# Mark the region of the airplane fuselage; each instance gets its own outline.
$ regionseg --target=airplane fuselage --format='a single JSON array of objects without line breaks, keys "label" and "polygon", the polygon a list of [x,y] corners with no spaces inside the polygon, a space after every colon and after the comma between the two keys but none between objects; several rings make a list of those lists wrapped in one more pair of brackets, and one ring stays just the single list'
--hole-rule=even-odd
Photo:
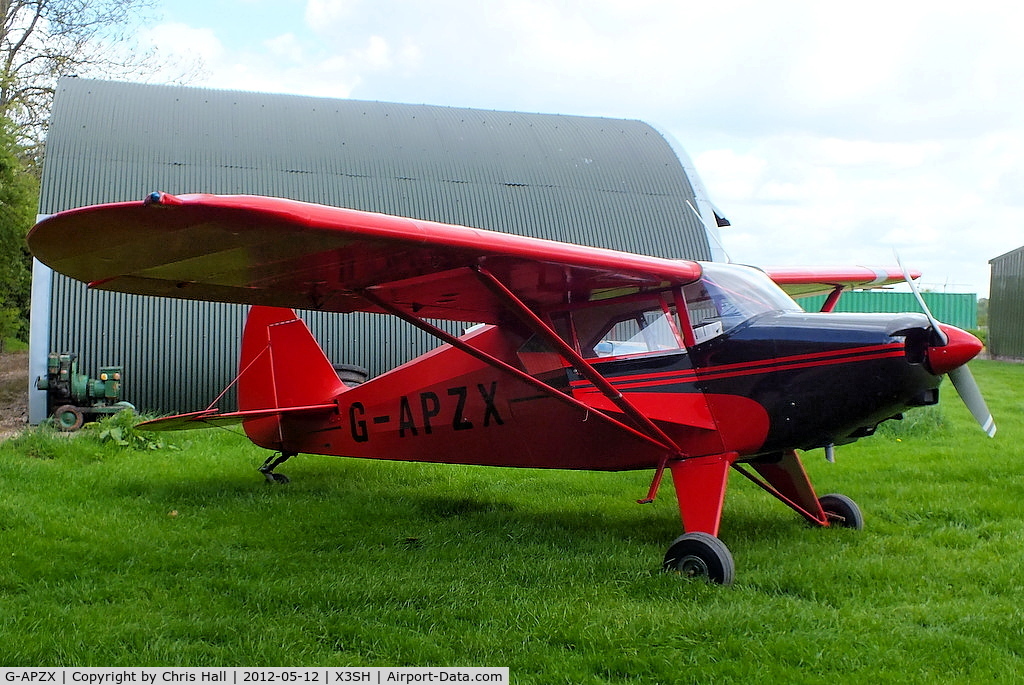
[{"label": "airplane fuselage", "polygon": [[[629,401],[637,405],[693,456],[735,451],[746,458],[848,442],[873,432],[876,425],[912,407],[935,403],[941,377],[928,372],[914,340],[924,335],[928,320],[917,314],[773,313],[758,317],[692,349],[598,360],[593,365]],[[446,345],[427,355],[337,395],[337,411],[314,427],[309,416],[283,419],[284,442],[270,435],[256,441],[271,449],[378,458],[535,467],[614,470],[653,468],[663,452],[602,420],[597,411],[624,419],[616,407],[576,370],[564,364],[544,374],[546,382],[596,410],[593,414],[527,385]],[[526,338],[489,326],[472,335],[473,344],[512,364],[520,358]]]}]

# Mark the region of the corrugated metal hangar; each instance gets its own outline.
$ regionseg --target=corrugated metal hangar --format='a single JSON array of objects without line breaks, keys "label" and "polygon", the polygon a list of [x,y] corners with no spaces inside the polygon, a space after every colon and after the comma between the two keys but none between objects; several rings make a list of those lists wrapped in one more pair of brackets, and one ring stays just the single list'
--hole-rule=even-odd
[{"label": "corrugated metal hangar", "polygon": [[[716,254],[718,220],[684,151],[667,136],[641,121],[543,114],[532,114],[121,83],[69,78],[59,82],[46,149],[40,201],[41,216],[89,204],[140,200],[151,192],[266,195],[445,222],[671,258],[712,259]],[[244,306],[156,299],[95,291],[35,264],[31,345],[31,377],[44,375],[47,352],[78,352],[81,371],[93,374],[101,365],[119,364],[125,367],[124,398],[146,411],[191,411],[203,408],[234,377]],[[332,360],[365,366],[375,375],[434,346],[435,341],[391,317],[308,313],[302,313]],[[45,418],[45,393],[32,390],[31,421]]]},{"label": "corrugated metal hangar", "polygon": [[993,357],[1024,359],[1024,246],[990,260],[991,269],[990,292],[988,316],[989,328],[987,342],[988,350]]}]

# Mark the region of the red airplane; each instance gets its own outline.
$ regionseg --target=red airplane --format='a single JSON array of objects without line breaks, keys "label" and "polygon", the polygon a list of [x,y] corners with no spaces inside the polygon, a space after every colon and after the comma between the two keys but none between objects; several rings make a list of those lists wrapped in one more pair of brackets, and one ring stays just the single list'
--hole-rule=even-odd
[{"label": "red airplane", "polygon": [[[899,269],[757,269],[728,264],[673,260],[275,198],[154,193],[143,201],[93,206],[58,213],[39,222],[27,237],[34,255],[52,268],[101,290],[252,305],[244,330],[237,384],[239,411],[206,410],[146,423],[151,430],[240,423],[253,443],[275,452],[260,469],[269,480],[286,481],[275,467],[297,453],[483,465],[594,470],[652,469],[653,481],[642,502],[653,501],[666,468],[674,480],[684,531],[663,559],[665,569],[727,585],[734,578],[733,556],[717,536],[730,469],[736,470],[815,525],[861,528],[864,520],[855,502],[839,494],[817,497],[796,451],[826,449],[872,434],[879,423],[915,407],[936,404],[941,376],[948,374],[985,430],[994,435],[993,421],[965,364],[983,348],[975,337],[925,314],[850,314],[831,311],[844,288],[880,286],[913,279]],[[392,314],[437,337],[443,345],[378,377],[351,387],[343,383],[295,309]],[[831,292],[822,312],[805,313],[784,290],[797,294]],[[458,338],[429,320],[479,323]]]}]

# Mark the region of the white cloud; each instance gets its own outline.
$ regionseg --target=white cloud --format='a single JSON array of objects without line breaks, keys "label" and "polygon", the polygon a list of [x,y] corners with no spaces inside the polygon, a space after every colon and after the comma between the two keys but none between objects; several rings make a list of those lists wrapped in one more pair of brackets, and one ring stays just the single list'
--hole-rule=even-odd
[{"label": "white cloud", "polygon": [[197,59],[203,63],[216,64],[225,57],[226,52],[215,31],[210,28],[196,28],[181,22],[171,22],[149,26],[140,34],[139,40],[142,45],[158,49],[160,53],[177,58]]},{"label": "white cloud", "polygon": [[309,26],[314,28],[333,25],[350,17],[356,10],[360,0],[307,0],[305,12],[305,21]]},{"label": "white cloud", "polygon": [[831,139],[775,137],[762,139],[745,155],[725,148],[698,154],[695,163],[717,204],[725,210],[735,227],[723,229],[723,243],[737,261],[771,264],[851,263],[892,264],[895,249],[910,263],[925,271],[924,281],[932,286],[984,293],[988,290],[988,259],[1024,244],[1024,206],[1010,207],[992,191],[1003,189],[1002,174],[986,187],[977,174],[991,161],[984,147],[968,141],[949,148],[933,143],[839,143]]},{"label": "white cloud", "polygon": [[855,5],[793,0],[782,3],[736,0],[713,3],[669,0],[495,0],[484,5],[468,0],[435,0],[429,4],[378,0],[306,0],[301,11],[272,13],[268,0],[245,0],[254,26],[258,17],[275,17],[240,35],[236,15],[195,14],[210,29],[187,26],[192,17],[152,29],[154,41],[203,58],[210,76],[198,85],[405,102],[635,118],[666,128],[690,151],[712,197],[735,225],[722,231],[727,247],[745,261],[802,263],[889,262],[893,246],[938,282],[954,282],[984,293],[988,284],[987,259],[1024,244],[1024,122],[1024,43],[1017,34],[1024,23],[1024,6],[866,0]]},{"label": "white cloud", "polygon": [[301,62],[305,57],[306,52],[304,43],[293,33],[289,32],[269,39],[263,42],[271,55],[292,63]]}]

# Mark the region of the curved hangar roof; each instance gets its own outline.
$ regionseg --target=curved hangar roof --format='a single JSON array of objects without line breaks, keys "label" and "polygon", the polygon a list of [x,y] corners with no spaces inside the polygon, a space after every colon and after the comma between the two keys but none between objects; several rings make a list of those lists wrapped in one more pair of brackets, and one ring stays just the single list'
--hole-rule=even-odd
[{"label": "curved hangar roof", "polygon": [[[493,111],[134,84],[67,78],[58,83],[47,144],[39,212],[47,214],[84,205],[141,199],[154,190],[172,193],[259,194],[458,224],[670,258],[709,259],[712,254],[704,228],[689,205],[701,208],[687,175],[688,159],[651,126],[640,121]],[[86,291],[82,284],[54,274],[49,294],[49,330],[32,336],[47,343],[33,346],[32,359],[44,374],[46,351],[77,351],[83,373],[112,362],[125,365],[125,397],[144,409],[185,411],[202,408],[233,377],[243,313],[237,305],[174,301]],[[434,346],[436,342],[394,320],[368,315],[328,316],[304,314],[332,360],[365,365],[374,375]],[[160,380],[180,377],[181,369],[190,369],[188,384]]]},{"label": "curved hangar roof", "polygon": [[141,199],[151,192],[267,195],[470,226],[673,258],[710,259],[705,230],[686,203],[697,205],[682,162],[670,143],[651,126],[640,121],[467,109],[118,83],[70,78],[59,82],[46,153],[41,211],[46,214],[88,204]]}]

